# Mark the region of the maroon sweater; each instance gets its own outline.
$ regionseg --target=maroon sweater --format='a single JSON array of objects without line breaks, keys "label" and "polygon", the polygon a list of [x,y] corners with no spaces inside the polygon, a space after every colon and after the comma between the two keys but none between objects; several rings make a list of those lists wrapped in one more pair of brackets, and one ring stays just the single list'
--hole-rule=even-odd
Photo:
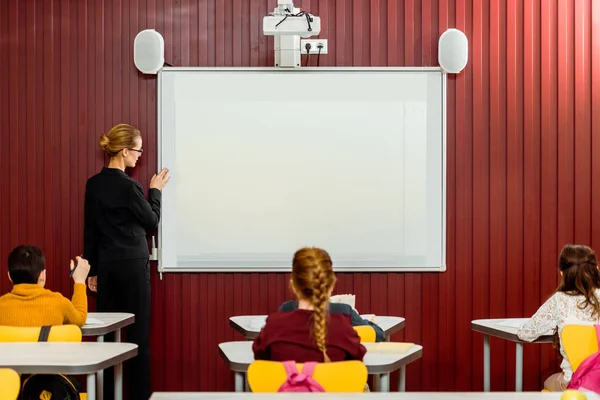
[{"label": "maroon sweater", "polygon": [[[298,362],[324,362],[323,354],[316,345],[312,336],[312,310],[296,310],[289,312],[277,312],[268,317],[265,326],[253,343],[254,356],[256,360],[286,361],[291,360]],[[365,347],[360,344],[360,338],[352,326],[349,315],[339,314],[328,314],[326,347],[328,355],[333,362],[347,360],[362,360],[366,352]]]}]

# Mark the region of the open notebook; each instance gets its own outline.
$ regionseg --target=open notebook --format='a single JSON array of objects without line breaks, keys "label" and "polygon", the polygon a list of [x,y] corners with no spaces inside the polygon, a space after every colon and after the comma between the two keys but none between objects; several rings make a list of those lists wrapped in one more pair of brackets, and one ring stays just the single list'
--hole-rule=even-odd
[{"label": "open notebook", "polygon": [[91,317],[87,317],[85,325],[103,325],[104,323],[104,322],[98,319]]}]

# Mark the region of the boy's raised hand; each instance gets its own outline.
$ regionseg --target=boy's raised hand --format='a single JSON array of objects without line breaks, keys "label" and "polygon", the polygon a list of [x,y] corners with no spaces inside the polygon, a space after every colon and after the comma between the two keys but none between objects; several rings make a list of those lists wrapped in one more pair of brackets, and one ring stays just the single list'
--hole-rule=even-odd
[{"label": "boy's raised hand", "polygon": [[[75,284],[79,283],[85,285],[87,276],[88,276],[90,270],[90,266],[88,261],[78,256],[76,257],[77,267],[73,273],[73,279]],[[73,270],[75,266],[74,262],[72,259],[70,262],[70,269]]]}]

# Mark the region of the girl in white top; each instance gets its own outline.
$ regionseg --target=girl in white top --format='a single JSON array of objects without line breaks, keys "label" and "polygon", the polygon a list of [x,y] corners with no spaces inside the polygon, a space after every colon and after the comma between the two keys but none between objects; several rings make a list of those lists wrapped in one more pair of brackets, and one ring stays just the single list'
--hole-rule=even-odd
[{"label": "girl in white top", "polygon": [[[556,291],[518,331],[518,337],[524,341],[533,341],[541,336],[554,333],[559,339],[563,327],[568,324],[576,324],[591,325],[600,323],[600,274],[594,252],[589,247],[581,245],[566,245],[561,252],[558,265],[562,280]],[[560,353],[563,359],[561,366],[563,372],[552,375],[545,381],[544,388],[551,391],[561,391],[565,390],[572,377],[573,372],[560,341]]]}]

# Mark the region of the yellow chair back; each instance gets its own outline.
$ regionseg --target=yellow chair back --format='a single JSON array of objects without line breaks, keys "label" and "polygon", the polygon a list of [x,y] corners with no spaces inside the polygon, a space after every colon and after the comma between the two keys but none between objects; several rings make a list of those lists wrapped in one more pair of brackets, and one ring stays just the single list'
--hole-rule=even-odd
[{"label": "yellow chair back", "polygon": [[[315,367],[313,378],[323,387],[326,392],[340,392],[344,393],[353,392],[363,392],[366,384],[368,375],[366,366],[361,361],[341,361],[343,362],[320,363]],[[255,361],[249,367],[247,372],[248,382],[252,392],[274,393],[278,391],[282,384],[286,381],[287,377],[283,364],[279,362],[269,361]],[[298,370],[300,373],[304,364],[297,364]]]},{"label": "yellow chair back", "polygon": [[364,326],[353,326],[354,330],[358,333],[361,342],[371,343],[372,342],[376,342],[376,335],[375,330],[370,326],[366,325]]},{"label": "yellow chair back", "polygon": [[592,354],[598,351],[598,341],[595,328],[594,326],[580,325],[566,325],[561,332],[561,336],[562,344],[568,359],[572,367],[574,372],[586,358]]},{"label": "yellow chair back", "polygon": [[[22,327],[0,326],[0,342],[37,342],[40,332],[41,327]],[[49,342],[81,342],[82,338],[82,333],[80,328],[75,325],[60,325],[51,327],[48,339]]]},{"label": "yellow chair back", "polygon": [[20,377],[14,370],[10,369],[0,369],[0,400],[16,400],[18,397],[20,389]]}]

